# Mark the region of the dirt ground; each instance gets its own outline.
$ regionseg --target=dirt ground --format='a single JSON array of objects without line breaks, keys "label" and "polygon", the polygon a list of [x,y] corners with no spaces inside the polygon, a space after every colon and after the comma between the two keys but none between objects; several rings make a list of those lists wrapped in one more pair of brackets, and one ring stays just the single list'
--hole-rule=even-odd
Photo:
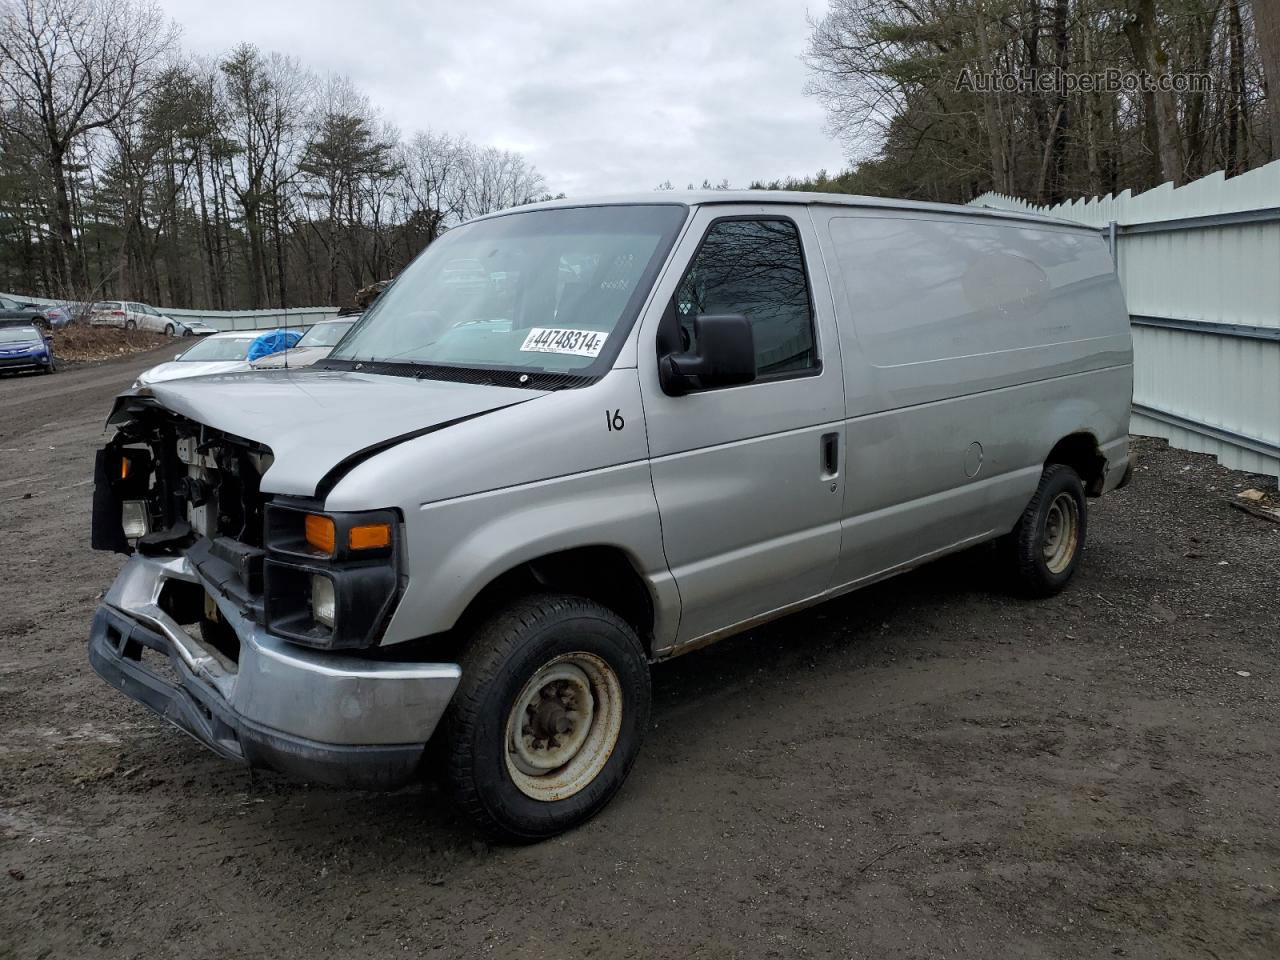
[{"label": "dirt ground", "polygon": [[159,347],[169,345],[169,354],[189,347],[193,341],[170,338],[161,333],[104,326],[91,326],[86,323],[77,323],[52,331],[55,358],[65,366],[104,361],[155,350]]},{"label": "dirt ground", "polygon": [[957,557],[656,668],[654,724],[632,778],[612,805],[583,829],[533,848],[487,847],[474,841],[432,785],[383,796],[312,787],[230,766],[108,688],[87,667],[84,648],[91,612],[121,559],[87,549],[92,459],[110,396],[163,353],[45,377],[0,380],[0,870],[0,958],[75,957],[309,957],[892,958],[1280,957],[1280,737],[1276,737],[1280,636],[1280,525],[1230,508],[1223,497],[1274,482],[1221,469],[1210,459],[1139,441],[1142,464],[1131,487],[1095,504],[1082,574],[1058,599],[1024,603],[999,590],[984,550]]}]

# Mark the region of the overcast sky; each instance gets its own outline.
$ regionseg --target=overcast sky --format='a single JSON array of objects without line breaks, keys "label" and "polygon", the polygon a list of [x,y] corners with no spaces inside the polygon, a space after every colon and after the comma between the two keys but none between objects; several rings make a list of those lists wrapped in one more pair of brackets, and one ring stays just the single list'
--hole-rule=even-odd
[{"label": "overcast sky", "polygon": [[217,54],[242,41],[296,56],[312,70],[345,73],[406,136],[419,128],[465,134],[477,142],[521,151],[542,171],[551,190],[575,196],[624,190],[647,190],[668,179],[677,187],[726,178],[734,185],[843,167],[840,147],[823,133],[823,111],[802,92],[807,73],[799,58],[808,34],[806,11],[822,14],[825,0],[577,0],[404,0],[400,2],[313,0],[159,0],[183,29],[184,47],[192,53]]}]

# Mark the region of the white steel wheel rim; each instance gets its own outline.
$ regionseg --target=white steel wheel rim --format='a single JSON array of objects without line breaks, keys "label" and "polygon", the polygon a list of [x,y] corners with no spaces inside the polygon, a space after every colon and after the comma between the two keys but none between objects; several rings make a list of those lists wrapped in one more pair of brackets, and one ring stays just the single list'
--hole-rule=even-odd
[{"label": "white steel wheel rim", "polygon": [[510,709],[506,726],[506,769],[516,787],[529,798],[546,802],[564,799],[582,791],[599,775],[612,754],[620,734],[623,704],[621,683],[612,667],[603,659],[591,653],[577,652],[558,656],[542,666],[524,686]]},{"label": "white steel wheel rim", "polygon": [[1079,505],[1069,493],[1064,492],[1057,495],[1050,504],[1045,521],[1042,552],[1045,564],[1051,573],[1060,574],[1068,568],[1077,551],[1079,540]]}]

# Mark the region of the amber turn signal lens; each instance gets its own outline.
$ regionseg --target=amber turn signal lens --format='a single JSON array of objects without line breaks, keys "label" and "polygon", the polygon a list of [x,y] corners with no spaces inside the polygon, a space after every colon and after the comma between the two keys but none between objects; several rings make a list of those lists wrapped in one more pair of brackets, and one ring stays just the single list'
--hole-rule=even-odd
[{"label": "amber turn signal lens", "polygon": [[326,554],[331,555],[335,552],[336,540],[335,524],[332,518],[318,515],[307,515],[304,522],[305,539],[309,545]]},{"label": "amber turn signal lens", "polygon": [[391,531],[390,524],[378,524],[353,526],[350,530],[348,540],[350,549],[355,550],[377,549],[389,547],[391,540]]},{"label": "amber turn signal lens", "polygon": [[120,463],[120,479],[127,479],[129,475],[131,467],[130,460],[126,457],[122,457]]}]

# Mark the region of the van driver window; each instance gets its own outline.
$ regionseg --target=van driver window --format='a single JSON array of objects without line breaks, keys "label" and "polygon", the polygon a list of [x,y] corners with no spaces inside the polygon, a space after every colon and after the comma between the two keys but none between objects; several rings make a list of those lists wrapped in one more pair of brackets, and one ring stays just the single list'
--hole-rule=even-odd
[{"label": "van driver window", "polygon": [[728,220],[713,224],[676,294],[676,309],[686,350],[694,348],[694,320],[700,314],[744,314],[752,325],[759,377],[805,373],[817,369],[811,306],[798,229],[788,220],[769,219],[761,220]]}]

